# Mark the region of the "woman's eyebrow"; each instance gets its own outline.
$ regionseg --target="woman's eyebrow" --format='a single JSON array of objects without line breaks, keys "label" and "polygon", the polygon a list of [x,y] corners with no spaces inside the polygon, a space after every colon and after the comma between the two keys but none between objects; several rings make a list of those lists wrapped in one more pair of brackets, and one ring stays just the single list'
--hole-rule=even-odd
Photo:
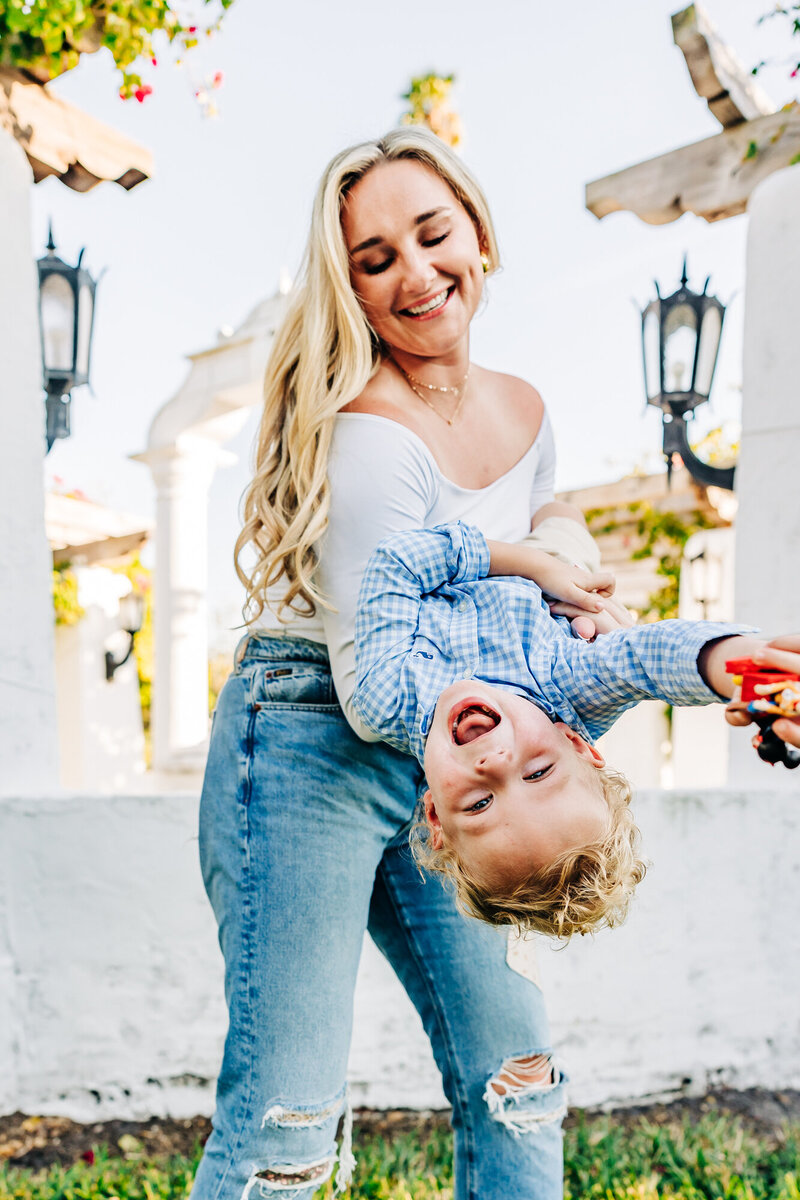
[{"label": "woman's eyebrow", "polygon": [[[452,211],[448,206],[441,206],[434,209],[418,215],[414,220],[414,225],[419,226],[436,216]],[[364,250],[383,243],[385,239],[379,236],[374,236],[360,243],[349,252],[352,256]]]},{"label": "woman's eyebrow", "polygon": [[434,217],[441,214],[450,212],[452,210],[447,206],[441,206],[417,216],[414,221],[415,226],[419,226]]}]

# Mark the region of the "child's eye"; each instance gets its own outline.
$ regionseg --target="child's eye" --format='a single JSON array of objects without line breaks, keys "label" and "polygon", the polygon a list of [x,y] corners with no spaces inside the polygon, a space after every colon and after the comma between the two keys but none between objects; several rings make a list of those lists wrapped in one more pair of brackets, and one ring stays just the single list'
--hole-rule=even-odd
[{"label": "child's eye", "polygon": [[491,795],[477,801],[465,810],[465,811],[470,813],[483,811],[491,803],[492,797]]},{"label": "child's eye", "polygon": [[538,770],[523,778],[527,781],[536,781],[545,777],[552,769],[553,763],[543,768]]},{"label": "child's eye", "polygon": [[427,248],[433,247],[441,243],[449,236],[449,232],[448,232],[431,239],[427,239],[422,242],[422,245]]}]

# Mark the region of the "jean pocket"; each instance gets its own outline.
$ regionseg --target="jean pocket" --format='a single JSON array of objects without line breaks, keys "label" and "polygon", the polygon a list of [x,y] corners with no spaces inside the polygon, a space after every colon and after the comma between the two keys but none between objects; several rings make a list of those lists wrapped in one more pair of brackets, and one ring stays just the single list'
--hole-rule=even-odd
[{"label": "jean pocket", "polygon": [[339,707],[329,670],[324,666],[305,662],[260,664],[254,670],[251,685],[253,705],[256,710],[281,707],[285,708],[338,711]]}]

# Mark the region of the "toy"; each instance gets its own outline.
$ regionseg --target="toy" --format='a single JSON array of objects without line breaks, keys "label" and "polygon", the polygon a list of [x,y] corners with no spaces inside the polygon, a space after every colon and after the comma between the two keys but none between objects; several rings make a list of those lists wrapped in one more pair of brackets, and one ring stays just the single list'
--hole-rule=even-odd
[{"label": "toy", "polygon": [[734,676],[734,683],[741,688],[741,700],[747,704],[747,712],[751,714],[760,731],[755,740],[757,752],[761,759],[773,765],[782,762],[789,770],[800,766],[800,749],[787,745],[772,730],[772,724],[777,716],[795,717],[800,715],[800,674],[782,671],[755,663],[749,658],[726,661],[726,671]]}]

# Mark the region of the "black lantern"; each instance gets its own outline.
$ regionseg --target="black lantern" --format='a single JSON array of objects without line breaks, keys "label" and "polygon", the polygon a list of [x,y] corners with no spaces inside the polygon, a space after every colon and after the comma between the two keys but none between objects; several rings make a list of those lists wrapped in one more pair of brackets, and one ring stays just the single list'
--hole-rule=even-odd
[{"label": "black lantern", "polygon": [[145,611],[145,597],[140,593],[134,590],[120,599],[120,620],[121,630],[128,635],[129,641],[126,653],[118,659],[111,651],[105,651],[105,676],[107,681],[113,680],[115,672],[129,660],[134,647],[135,635],[140,632],[143,624]]},{"label": "black lantern", "polygon": [[44,385],[46,390],[47,446],[48,452],[56,439],[68,437],[70,433],[70,393],[73,388],[88,383],[96,282],[81,265],[84,249],[80,253],[76,266],[70,266],[57,256],[51,226],[47,248],[48,253],[37,261],[39,276],[39,308]]},{"label": "black lantern", "polygon": [[642,314],[642,330],[645,382],[647,402],[661,409],[663,416],[663,449],[670,477],[675,454],[679,455],[692,476],[700,484],[733,490],[735,467],[719,468],[704,462],[696,456],[689,445],[687,423],[694,409],[709,399],[721,336],[725,307],[717,298],[707,294],[709,276],[700,295],[693,292],[687,286],[685,258],[680,286],[670,297],[662,298],[656,282],[656,299],[650,302]]}]

